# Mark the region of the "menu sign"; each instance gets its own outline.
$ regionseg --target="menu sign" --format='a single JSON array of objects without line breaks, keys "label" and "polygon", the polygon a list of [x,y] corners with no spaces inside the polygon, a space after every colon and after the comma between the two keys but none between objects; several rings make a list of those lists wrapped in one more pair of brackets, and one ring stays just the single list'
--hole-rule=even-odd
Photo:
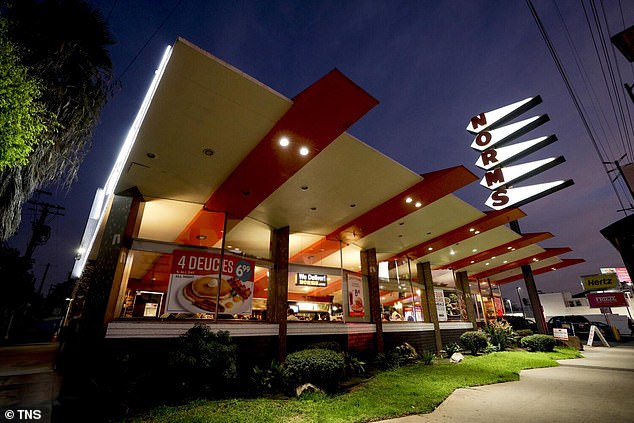
[{"label": "menu sign", "polygon": [[348,306],[349,312],[349,316],[364,316],[365,314],[364,308],[363,291],[363,285],[361,277],[353,274],[347,274],[348,284],[348,298],[349,302]]},{"label": "menu sign", "polygon": [[323,287],[327,287],[327,275],[306,273],[297,273],[297,279],[296,286],[302,286]]},{"label": "menu sign", "polygon": [[442,289],[434,289],[434,293],[437,312],[438,320],[441,321],[447,321],[448,319],[447,309],[445,301],[444,292]]},{"label": "menu sign", "polygon": [[175,250],[173,256],[166,308],[166,312],[213,313],[238,314],[251,314],[252,306],[254,267],[254,262],[242,258],[198,251],[184,250]]}]

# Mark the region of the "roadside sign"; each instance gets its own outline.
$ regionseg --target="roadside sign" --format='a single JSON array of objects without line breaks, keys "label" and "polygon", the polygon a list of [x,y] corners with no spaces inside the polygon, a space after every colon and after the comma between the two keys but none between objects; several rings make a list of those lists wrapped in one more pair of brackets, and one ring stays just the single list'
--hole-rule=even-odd
[{"label": "roadside sign", "polygon": [[587,294],[587,298],[589,303],[590,308],[617,307],[626,307],[627,303],[623,292],[608,292],[606,293],[593,293]]},{"label": "roadside sign", "polygon": [[618,283],[617,275],[613,273],[609,274],[587,275],[581,277],[583,286],[586,291],[591,291],[611,289],[616,287]]},{"label": "roadside sign", "polygon": [[595,325],[592,325],[589,333],[588,340],[586,345],[588,346],[592,346],[594,339],[594,335],[596,334],[599,338],[602,344],[607,347],[611,347],[601,332]]},{"label": "roadside sign", "polygon": [[564,340],[568,340],[568,330],[565,328],[553,328],[553,335],[555,339]]}]

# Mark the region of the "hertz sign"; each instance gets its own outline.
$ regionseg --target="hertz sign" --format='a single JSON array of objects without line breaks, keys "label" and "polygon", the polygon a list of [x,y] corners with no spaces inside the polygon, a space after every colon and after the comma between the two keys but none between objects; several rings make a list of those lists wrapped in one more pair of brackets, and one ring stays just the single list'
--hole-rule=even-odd
[{"label": "hertz sign", "polygon": [[549,158],[528,163],[508,165],[558,140],[554,134],[510,145],[510,142],[549,121],[548,115],[537,116],[504,126],[500,126],[542,102],[541,96],[535,96],[489,112],[481,113],[471,118],[466,130],[476,136],[470,146],[481,154],[475,165],[487,171],[479,184],[493,191],[485,204],[496,210],[512,207],[518,207],[574,184],[572,179],[520,187],[514,187],[515,184],[564,162],[563,156]]}]

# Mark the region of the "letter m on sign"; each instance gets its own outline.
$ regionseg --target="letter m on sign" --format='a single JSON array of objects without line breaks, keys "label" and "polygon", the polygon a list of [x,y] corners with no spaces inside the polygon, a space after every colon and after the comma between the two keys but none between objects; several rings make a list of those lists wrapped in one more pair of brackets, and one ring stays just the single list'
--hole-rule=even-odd
[{"label": "letter m on sign", "polygon": [[504,183],[505,181],[503,173],[501,168],[498,168],[493,170],[486,173],[485,176],[486,181],[488,188],[496,183]]}]

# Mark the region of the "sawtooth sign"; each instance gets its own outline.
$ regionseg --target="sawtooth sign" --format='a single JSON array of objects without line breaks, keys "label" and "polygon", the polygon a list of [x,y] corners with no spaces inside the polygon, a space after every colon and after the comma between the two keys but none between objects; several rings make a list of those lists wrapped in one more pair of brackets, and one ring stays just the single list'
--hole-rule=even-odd
[{"label": "sawtooth sign", "polygon": [[480,184],[493,191],[485,203],[493,209],[498,210],[510,207],[518,207],[574,184],[571,179],[520,187],[511,186],[564,162],[564,156],[553,157],[531,162],[509,166],[508,165],[558,140],[554,134],[510,145],[507,144],[534,129],[549,121],[548,115],[535,116],[521,121],[501,126],[542,102],[541,97],[536,96],[472,117],[466,129],[476,136],[470,146],[481,154],[475,165],[487,171]]}]

